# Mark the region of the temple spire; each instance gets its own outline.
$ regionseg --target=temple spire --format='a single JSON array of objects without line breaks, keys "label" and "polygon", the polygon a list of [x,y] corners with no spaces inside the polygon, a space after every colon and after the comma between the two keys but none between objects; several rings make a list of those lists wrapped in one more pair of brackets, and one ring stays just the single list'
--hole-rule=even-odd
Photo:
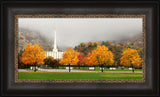
[{"label": "temple spire", "polygon": [[55,33],[54,38],[54,47],[53,51],[56,52],[58,52],[56,42],[56,26],[54,29],[54,35]]}]

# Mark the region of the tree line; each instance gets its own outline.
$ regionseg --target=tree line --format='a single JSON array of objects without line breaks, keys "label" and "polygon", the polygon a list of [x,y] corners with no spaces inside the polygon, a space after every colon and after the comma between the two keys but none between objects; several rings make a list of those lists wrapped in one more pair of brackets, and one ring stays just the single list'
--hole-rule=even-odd
[{"label": "tree line", "polygon": [[[45,57],[45,51],[44,51],[42,46],[34,45],[32,46],[28,44],[24,51],[21,50],[19,53],[18,58],[18,64],[19,68],[20,68],[27,65],[34,65],[35,67],[39,64],[40,65],[48,65],[52,67],[56,67],[62,65],[69,65],[69,73],[70,71],[70,67],[71,65],[75,65],[79,66],[79,67],[83,65],[92,66],[100,66],[103,73],[103,67],[105,66],[109,66],[107,67],[113,66],[117,67],[118,66],[122,66],[136,68],[142,68],[142,48],[139,47],[132,43],[124,44],[113,44],[108,41],[105,42],[90,42],[86,44],[84,43],[80,43],[79,45],[72,49],[73,48],[69,48],[64,52],[63,57],[62,59],[58,60],[56,60],[52,57]],[[134,68],[133,71],[134,73]]]},{"label": "tree line", "polygon": [[[143,55],[143,48],[137,46],[136,43],[132,43],[122,44],[111,43],[110,41],[105,41],[99,42],[95,41],[97,42],[93,42],[83,43],[84,42],[80,43],[77,47],[76,45],[74,49],[75,50],[79,52],[81,52],[81,54],[83,57],[87,57],[88,56],[88,52],[89,53],[96,48],[97,48],[98,45],[103,46],[103,45],[107,47],[109,51],[111,51],[113,53],[114,57],[114,61],[113,66],[118,67],[118,66],[122,66],[120,63],[120,59],[123,55],[122,53],[129,48],[137,50],[137,51],[141,59]],[[140,66],[136,66],[135,68],[142,68],[142,65],[138,65]]]}]

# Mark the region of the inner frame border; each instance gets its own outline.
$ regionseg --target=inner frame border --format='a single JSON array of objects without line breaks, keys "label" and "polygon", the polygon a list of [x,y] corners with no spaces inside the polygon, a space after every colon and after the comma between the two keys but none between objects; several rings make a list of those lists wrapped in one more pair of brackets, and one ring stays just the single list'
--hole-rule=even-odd
[{"label": "inner frame border", "polygon": [[[33,14],[35,15],[29,14],[17,14],[16,16],[15,14],[14,32],[15,36],[14,40],[15,45],[14,46],[14,68],[15,66],[14,75],[14,82],[17,83],[142,83],[146,82],[146,15],[144,14],[135,14],[137,15],[131,14]],[[142,75],[142,80],[139,79],[135,80],[131,80],[127,79],[123,80],[84,80],[74,80],[66,79],[68,80],[61,79],[45,80],[41,80],[35,79],[37,80],[32,80],[24,79],[26,80],[18,79],[18,18],[142,18],[143,21],[142,22],[143,30],[142,28],[143,40],[143,45],[144,49],[143,53],[144,53],[142,61],[142,71],[143,77]]]}]

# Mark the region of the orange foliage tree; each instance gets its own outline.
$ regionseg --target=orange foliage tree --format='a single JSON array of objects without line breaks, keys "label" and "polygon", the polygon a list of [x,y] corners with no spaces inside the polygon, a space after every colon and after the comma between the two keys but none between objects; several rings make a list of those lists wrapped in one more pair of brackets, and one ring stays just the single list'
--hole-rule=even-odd
[{"label": "orange foliage tree", "polygon": [[86,57],[82,58],[82,60],[80,62],[80,64],[90,65],[89,58],[90,57]]},{"label": "orange foliage tree", "polygon": [[[94,66],[94,70],[95,70],[95,66],[98,65],[97,61],[91,60],[90,57],[85,57],[81,60],[81,64],[84,64],[90,66]],[[90,56],[90,53],[89,54]]]},{"label": "orange foliage tree", "polygon": [[142,60],[139,55],[136,49],[132,49],[128,48],[128,49],[124,51],[121,58],[120,59],[121,63],[120,61],[120,64],[126,66],[131,66],[132,68],[132,72],[134,72],[134,67],[137,66],[141,65],[142,61]]},{"label": "orange foliage tree", "polygon": [[79,60],[77,64],[79,67],[80,70],[80,65],[82,65],[81,61],[82,61],[83,58],[80,52],[78,56],[77,55],[78,60]]},{"label": "orange foliage tree", "polygon": [[102,73],[103,71],[103,66],[106,65],[112,65],[114,63],[113,56],[112,52],[107,50],[109,49],[103,45],[101,46],[98,45],[96,49],[94,50],[92,50],[92,52],[88,54],[89,59],[89,63],[93,65],[99,65],[97,64],[101,65]]},{"label": "orange foliage tree", "polygon": [[22,55],[22,60],[21,61],[25,64],[30,64],[35,66],[35,72],[36,70],[36,65],[39,64],[43,64],[43,61],[45,57],[45,51],[44,51],[42,46],[35,45],[31,46],[29,45],[31,44],[27,44],[27,46],[24,51]]},{"label": "orange foliage tree", "polygon": [[71,48],[68,48],[64,54],[63,53],[63,58],[60,60],[60,64],[64,65],[69,64],[69,73],[70,71],[70,65],[72,64],[73,65],[77,65],[77,64],[79,60],[77,56],[79,55],[79,52],[76,51]]}]

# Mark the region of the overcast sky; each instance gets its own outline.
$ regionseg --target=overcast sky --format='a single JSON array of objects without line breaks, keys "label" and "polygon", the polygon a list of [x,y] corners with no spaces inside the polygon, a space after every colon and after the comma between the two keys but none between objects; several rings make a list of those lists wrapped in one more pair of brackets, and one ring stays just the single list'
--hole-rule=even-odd
[{"label": "overcast sky", "polygon": [[60,47],[65,46],[70,47],[74,47],[80,43],[81,42],[87,42],[92,41],[90,42],[96,41],[100,41],[115,40],[120,39],[126,37],[133,37],[134,35],[138,35],[142,34],[142,18],[19,18],[18,21],[18,27],[20,28],[24,28],[29,30],[38,32],[48,39],[54,39],[54,27],[56,27],[57,39],[57,45]]}]

